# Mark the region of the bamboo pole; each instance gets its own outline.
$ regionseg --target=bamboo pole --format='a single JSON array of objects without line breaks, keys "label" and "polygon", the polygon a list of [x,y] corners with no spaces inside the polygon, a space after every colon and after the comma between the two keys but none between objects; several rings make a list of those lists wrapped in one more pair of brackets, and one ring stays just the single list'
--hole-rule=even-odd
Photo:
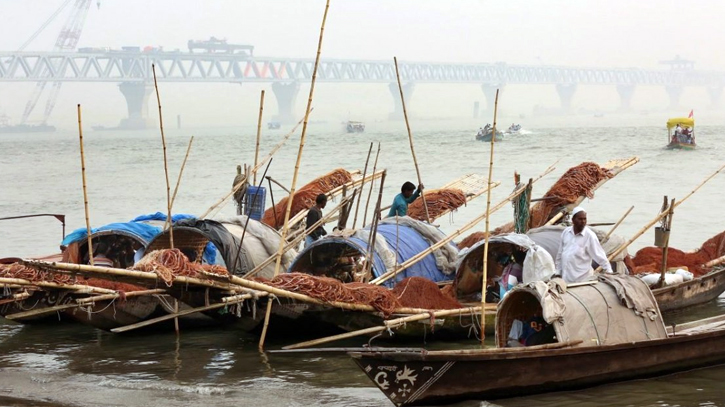
[{"label": "bamboo pole", "polygon": [[[80,299],[76,299],[76,303],[71,303],[26,311],[13,314],[6,315],[5,318],[13,320],[46,314],[68,309],[77,308],[87,304],[92,304],[98,301],[105,301],[119,299],[121,296],[119,292],[114,294],[106,294]],[[159,294],[163,293],[167,290],[159,289],[152,290],[142,290],[125,293],[125,298],[131,298],[137,296]]]},{"label": "bamboo pole", "polygon": [[312,346],[367,334],[380,332],[406,324],[408,322],[412,322],[430,318],[440,317],[453,315],[470,314],[472,315],[480,311],[481,307],[471,307],[449,310],[443,310],[431,312],[426,312],[414,315],[384,321],[384,325],[380,326],[367,328],[363,329],[317,339],[286,346],[281,349],[286,350],[297,349]]},{"label": "bamboo pole", "polygon": [[[374,250],[376,242],[376,238],[379,221],[380,216],[378,214],[380,210],[384,186],[384,182],[386,177],[386,170],[384,170],[381,179],[377,201],[370,231],[370,238],[368,244],[368,250],[366,256],[365,271],[363,275],[364,282],[368,282],[371,275],[372,264],[374,260]],[[396,244],[396,251],[398,248]]]},{"label": "bamboo pole", "polygon": [[[487,196],[486,213],[489,213],[491,201],[491,188],[495,140],[496,136],[497,112],[499,90],[497,89],[495,97],[494,108],[494,113],[492,133],[490,144],[490,158],[488,174],[488,187]],[[486,216],[485,225],[485,238],[483,254],[482,292],[481,305],[481,313],[484,313],[487,282],[488,252],[490,236],[489,236],[490,216]],[[483,346],[485,338],[485,318],[482,318],[481,339],[481,345]],[[531,186],[531,180],[525,189]]]},{"label": "bamboo pole", "polygon": [[562,211],[560,212],[545,223],[545,226],[552,225],[556,223],[556,221],[557,221],[563,217],[565,213],[565,211]]},{"label": "bamboo pole", "polygon": [[[410,127],[405,102],[404,95],[400,78],[397,60],[397,57],[394,57],[394,62],[396,74],[404,116],[406,126],[408,134],[409,142],[413,159],[418,181],[419,186],[423,185],[419,168],[416,155],[414,150],[413,137]],[[424,191],[420,191],[422,200],[426,215],[426,219],[429,224],[431,221],[425,196]]]},{"label": "bamboo pole", "polygon": [[624,214],[614,225],[606,235],[605,234],[604,240],[608,239],[612,234],[619,226],[623,221],[630,213],[633,210],[634,206],[633,204]]},{"label": "bamboo pole", "polygon": [[[171,205],[172,209],[176,198],[181,179],[190,151],[193,142],[194,136],[191,136],[187,149],[184,159],[182,163],[177,181],[175,187],[171,200]],[[164,226],[164,231],[171,221],[171,219],[167,217]]]},{"label": "bamboo pole", "polygon": [[[449,235],[445,238],[422,252],[417,254],[400,265],[397,269],[389,271],[377,278],[371,281],[372,284],[381,284],[421,260],[433,251],[438,249],[462,234],[486,218],[490,214],[495,212],[503,207],[519,195],[526,189],[526,185],[522,185],[512,192],[509,196],[492,208],[488,213],[484,213],[480,215],[461,228]],[[554,169],[550,167],[547,171],[550,172]],[[532,182],[536,182],[537,178]]]},{"label": "bamboo pole", "polygon": [[122,333],[152,325],[172,319],[176,320],[177,322],[179,317],[196,313],[203,312],[220,308],[245,301],[247,299],[253,298],[254,294],[244,294],[236,297],[234,300],[228,301],[224,301],[206,306],[198,307],[180,311],[177,308],[174,313],[169,314],[158,317],[137,323],[132,324],[112,329],[111,332],[116,333]]},{"label": "bamboo pole", "polygon": [[[289,194],[289,189],[287,188],[282,184],[270,176],[266,176],[265,178],[271,183],[273,183],[280,187],[282,189]],[[271,185],[270,188],[271,190]]]},{"label": "bamboo pole", "polygon": [[[170,185],[169,179],[167,160],[167,151],[163,126],[162,111],[155,69],[155,64],[152,64],[152,70],[154,82],[154,86],[157,99],[159,114],[159,120],[163,151],[166,187],[167,203],[167,219],[172,219],[171,208]],[[169,227],[169,236],[170,248],[174,249],[173,233],[173,229]]]},{"label": "bamboo pole", "polygon": [[[260,144],[261,135],[261,131],[263,112],[265,94],[265,90],[261,90],[260,100],[260,104],[258,122],[257,128],[256,141],[255,151],[254,164],[255,168],[258,164],[258,160]],[[253,185],[257,185],[256,170],[253,174]]]},{"label": "bamboo pole", "polygon": [[[232,188],[232,190],[219,200],[210,206],[199,218],[202,219],[206,218],[211,212],[218,208],[220,210],[230,197],[246,184],[247,178],[245,177]],[[252,172],[253,174],[273,156],[285,143],[294,133],[303,120],[302,118],[285,136],[268,154],[265,158],[258,163],[256,167],[253,168]]]},{"label": "bamboo pole", "polygon": [[[369,150],[367,156],[363,172],[363,177],[362,175],[363,182],[360,187],[361,192],[364,188],[364,181],[366,177],[369,162],[374,142],[373,144],[371,141]],[[360,205],[361,199],[358,199],[356,204],[355,213],[353,221],[352,229],[355,229]]]},{"label": "bamboo pole", "polygon": [[664,233],[664,246],[662,252],[662,261],[661,274],[659,282],[659,288],[665,287],[665,276],[667,269],[667,265],[669,242],[670,233],[671,229],[671,225],[674,209],[675,199],[673,198],[667,210],[667,215],[665,218],[665,224],[666,226],[663,231]]},{"label": "bamboo pole", "polygon": [[[374,189],[374,179],[371,183],[366,203],[363,220],[362,225],[363,228],[366,224],[367,215],[370,201],[373,189]],[[378,142],[378,146],[375,160],[372,173],[375,174],[376,172],[377,165],[380,151],[380,142]],[[361,199],[361,196],[358,198]]]},{"label": "bamboo pole", "polygon": [[22,286],[38,287],[45,289],[72,290],[76,291],[78,293],[98,293],[105,294],[114,293],[117,291],[96,287],[77,284],[60,284],[52,282],[40,281],[35,282],[24,279],[12,278],[0,278],[0,284],[4,285],[9,284],[16,284]]},{"label": "bamboo pole", "polygon": [[557,349],[576,346],[584,342],[581,339],[571,341],[545,344],[521,347],[503,348],[473,349],[442,350],[438,351],[427,351],[426,355],[429,356],[457,355],[473,355],[497,353],[519,353],[534,352],[547,349]]},{"label": "bamboo pole", "polygon": [[[285,213],[284,223],[277,255],[277,259],[274,274],[275,276],[279,274],[280,265],[287,235],[289,231],[289,222],[292,204],[296,190],[296,185],[307,132],[308,121],[311,109],[321,52],[325,24],[331,0],[327,0],[322,20],[319,37],[316,56],[308,99],[298,151],[290,192]],[[265,316],[263,328],[259,343],[259,350],[263,350],[264,343],[268,326],[271,309],[271,301],[269,301]]]},{"label": "bamboo pole", "polygon": [[82,129],[81,116],[81,105],[77,104],[77,111],[79,135],[82,181],[82,185],[84,201],[85,220],[86,222],[87,237],[88,255],[90,264],[94,266],[94,250],[92,244],[91,230],[89,218],[89,208],[87,192],[87,187],[85,171],[85,165],[84,150]]},{"label": "bamboo pole", "polygon": [[[608,257],[610,261],[630,245],[650,228],[668,214],[668,212],[661,212],[661,213],[639,230],[634,236],[624,243]],[[685,201],[702,187],[706,183],[725,168],[725,164],[718,168],[718,169],[699,184],[689,193],[683,198],[672,205],[673,210]],[[595,273],[601,271],[601,266],[595,270]]]}]

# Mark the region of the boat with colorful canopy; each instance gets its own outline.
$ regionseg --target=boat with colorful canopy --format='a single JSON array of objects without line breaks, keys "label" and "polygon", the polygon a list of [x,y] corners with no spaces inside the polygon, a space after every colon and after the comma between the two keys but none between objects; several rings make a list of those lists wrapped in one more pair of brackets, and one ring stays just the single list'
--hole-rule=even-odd
[{"label": "boat with colorful canopy", "polygon": [[667,121],[668,135],[668,140],[669,144],[667,146],[668,149],[680,149],[691,150],[696,148],[696,143],[694,131],[695,120],[691,117],[684,118],[683,116],[679,118],[671,118]]}]

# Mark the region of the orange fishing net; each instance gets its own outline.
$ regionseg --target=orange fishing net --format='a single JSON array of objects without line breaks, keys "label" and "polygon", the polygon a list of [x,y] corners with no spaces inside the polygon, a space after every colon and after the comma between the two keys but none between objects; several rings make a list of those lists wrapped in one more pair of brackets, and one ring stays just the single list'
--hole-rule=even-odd
[{"label": "orange fishing net", "polygon": [[396,296],[400,304],[405,307],[417,308],[434,310],[455,309],[463,307],[456,299],[443,293],[436,283],[430,280],[420,277],[409,277],[396,284],[392,291]]},{"label": "orange fishing net", "polygon": [[544,197],[545,199],[536,203],[530,210],[530,227],[534,228],[542,226],[557,213],[564,206],[575,203],[581,197],[593,198],[593,191],[595,187],[600,181],[613,177],[611,171],[601,167],[597,164],[592,162],[585,162],[577,166],[570,168],[547,192]]},{"label": "orange fishing net", "polygon": [[75,280],[71,275],[62,273],[54,273],[29,267],[19,263],[14,263],[7,265],[0,265],[0,277],[22,279],[32,282],[51,282],[59,284],[74,284]]},{"label": "orange fishing net", "polygon": [[[291,210],[290,217],[291,218],[301,211],[306,210],[314,206],[316,197],[320,194],[326,194],[338,187],[352,181],[352,175],[347,171],[343,169],[337,169],[329,173],[312,181],[296,191],[294,197]],[[287,207],[288,197],[285,197],[272,208],[266,210],[262,219],[262,222],[275,228],[283,227],[285,214]]]},{"label": "orange fishing net", "polygon": [[173,282],[174,278],[178,276],[184,276],[198,278],[205,278],[204,274],[214,274],[222,276],[229,275],[228,271],[223,267],[216,265],[204,265],[197,263],[190,262],[187,257],[178,249],[166,249],[153,251],[144,256],[142,260],[135,264],[132,268],[133,270],[156,273],[169,287]]},{"label": "orange fishing net", "polygon": [[351,283],[345,284],[333,278],[315,276],[294,272],[281,274],[270,280],[259,278],[254,279],[274,287],[306,295],[319,300],[327,302],[337,301],[347,303],[368,305],[387,316],[391,315],[393,311],[401,306],[396,297],[388,288],[365,283]]},{"label": "orange fishing net", "polygon": [[486,236],[486,232],[474,232],[461,241],[461,242],[457,244],[458,248],[461,249],[471,247],[480,241],[484,240]]},{"label": "orange fishing net", "polygon": [[[437,190],[425,191],[424,194],[428,209],[429,214],[431,219],[435,219],[447,211],[456,209],[462,206],[466,203],[466,197],[462,190],[458,189],[439,189]],[[427,221],[426,216],[425,207],[423,204],[423,199],[419,198],[409,205],[407,215],[412,218],[422,221]]]},{"label": "orange fishing net", "polygon": [[[712,260],[722,257],[725,253],[725,232],[722,232],[709,239],[697,250],[693,252],[685,252],[669,246],[668,250],[667,267],[687,267],[689,271],[698,276],[704,275],[712,269],[704,266],[704,264]],[[662,265],[662,249],[658,247],[645,247],[637,252],[632,261],[634,268],[630,271],[634,274],[653,272],[660,272]]]}]

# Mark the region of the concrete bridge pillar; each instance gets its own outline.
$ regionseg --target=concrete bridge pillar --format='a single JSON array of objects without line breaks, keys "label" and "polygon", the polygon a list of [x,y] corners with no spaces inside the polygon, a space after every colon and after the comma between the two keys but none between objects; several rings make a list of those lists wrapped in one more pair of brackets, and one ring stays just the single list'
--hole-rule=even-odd
[{"label": "concrete bridge pillar", "polygon": [[491,118],[487,120],[492,120],[494,108],[496,93],[497,90],[500,90],[500,94],[505,86],[502,82],[497,84],[485,84],[481,85],[482,91],[483,91],[486,102],[484,109],[482,114],[485,119],[488,115]]},{"label": "concrete bridge pillar", "polygon": [[574,95],[577,89],[577,83],[569,83],[567,84],[557,84],[556,89],[560,99],[561,107],[563,111],[568,111],[571,109],[572,101]]},{"label": "concrete bridge pillar", "polygon": [[[391,94],[393,98],[394,106],[394,110],[389,115],[389,120],[396,120],[404,118],[403,108],[400,96],[400,90],[398,86],[397,82],[389,84],[389,89]],[[402,86],[404,96],[406,104],[406,109],[410,110],[409,109],[411,105],[412,96],[415,86],[414,82],[410,82],[406,83],[403,83]]]},{"label": "concrete bridge pillar", "polygon": [[723,91],[723,86],[711,86],[713,87],[708,87],[707,91],[711,101],[712,106],[717,108],[720,104],[721,98]]},{"label": "concrete bridge pillar", "polygon": [[294,124],[296,121],[293,113],[297,96],[299,92],[300,86],[299,82],[294,82],[286,83],[274,82],[272,85],[272,89],[278,104],[278,114],[272,118],[273,120],[278,121],[284,124]]},{"label": "concrete bridge pillar", "polygon": [[154,89],[152,85],[142,82],[123,82],[118,86],[126,100],[128,111],[128,117],[121,120],[119,124],[119,128],[128,129],[145,129],[151,124],[148,115],[148,103],[149,97]]},{"label": "concrete bridge pillar", "polygon": [[670,100],[669,109],[675,109],[679,108],[679,101],[681,96],[683,92],[683,86],[667,86],[666,91],[668,95]]},{"label": "concrete bridge pillar", "polygon": [[617,91],[620,97],[620,111],[631,111],[631,102],[635,91],[636,85],[617,85]]}]

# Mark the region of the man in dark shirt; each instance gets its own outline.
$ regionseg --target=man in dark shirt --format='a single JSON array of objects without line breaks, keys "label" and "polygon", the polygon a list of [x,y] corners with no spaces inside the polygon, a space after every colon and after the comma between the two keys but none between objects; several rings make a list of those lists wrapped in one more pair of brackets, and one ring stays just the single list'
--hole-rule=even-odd
[{"label": "man in dark shirt", "polygon": [[[327,202],[327,196],[324,194],[319,194],[316,198],[316,203],[308,212],[306,220],[306,226],[309,228],[322,218],[322,211],[325,207]],[[328,233],[321,224],[305,238],[305,247],[309,246],[315,241]]]}]

